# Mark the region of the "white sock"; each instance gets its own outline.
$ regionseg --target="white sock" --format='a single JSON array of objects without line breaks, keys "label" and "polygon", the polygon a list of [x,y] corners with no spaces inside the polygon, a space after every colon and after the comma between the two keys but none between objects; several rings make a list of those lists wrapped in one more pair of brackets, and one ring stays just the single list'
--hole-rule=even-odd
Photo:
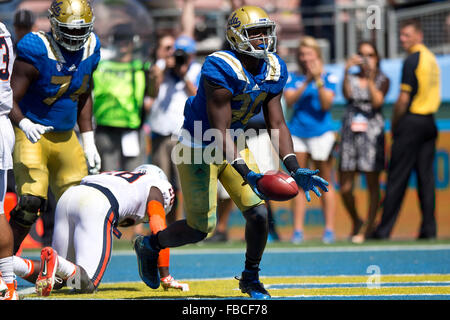
[{"label": "white sock", "polygon": [[65,279],[69,278],[69,277],[75,273],[76,269],[76,265],[69,261],[65,259],[60,256],[58,256],[58,265],[56,274],[62,278]]},{"label": "white sock", "polygon": [[14,272],[18,277],[24,278],[28,277],[34,270],[34,261],[16,256],[13,256],[13,260]]},{"label": "white sock", "polygon": [[0,261],[0,272],[2,273],[2,277],[6,284],[7,283],[12,283],[15,279],[14,269],[13,262],[13,256],[8,256],[10,257],[1,258]]}]

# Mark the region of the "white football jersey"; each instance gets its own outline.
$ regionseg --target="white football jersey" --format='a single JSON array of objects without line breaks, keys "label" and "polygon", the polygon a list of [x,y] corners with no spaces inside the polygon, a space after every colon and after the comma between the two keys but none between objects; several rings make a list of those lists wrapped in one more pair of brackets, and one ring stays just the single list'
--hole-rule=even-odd
[{"label": "white football jersey", "polygon": [[4,115],[8,114],[12,108],[13,102],[13,95],[12,90],[10,85],[10,81],[14,62],[15,58],[12,40],[11,35],[4,24],[0,22],[0,89],[0,115]]},{"label": "white football jersey", "polygon": [[90,175],[83,178],[81,184],[91,183],[100,185],[110,190],[117,200],[119,207],[119,224],[125,220],[132,219],[135,224],[142,222],[148,221],[147,210],[147,201],[151,187],[157,187],[161,192],[164,199],[164,208],[167,215],[170,211],[174,201],[174,192],[172,186],[167,180],[163,180],[157,177],[139,172],[117,171],[112,171],[94,175]]}]

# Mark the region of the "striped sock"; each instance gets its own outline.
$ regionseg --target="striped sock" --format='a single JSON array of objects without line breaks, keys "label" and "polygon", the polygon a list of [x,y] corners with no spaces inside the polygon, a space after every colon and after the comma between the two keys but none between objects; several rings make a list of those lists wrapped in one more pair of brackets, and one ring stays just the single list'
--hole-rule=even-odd
[{"label": "striped sock", "polygon": [[5,282],[5,283],[9,284],[14,282],[15,278],[13,262],[13,256],[8,256],[10,257],[1,258],[0,261],[0,272],[2,273],[2,277]]},{"label": "striped sock", "polygon": [[14,273],[18,276],[22,278],[26,278],[30,276],[34,272],[35,268],[35,263],[33,260],[22,258],[17,256],[13,256],[13,259]]},{"label": "striped sock", "polygon": [[56,274],[65,280],[74,274],[76,270],[76,265],[60,256],[58,256],[58,265]]}]

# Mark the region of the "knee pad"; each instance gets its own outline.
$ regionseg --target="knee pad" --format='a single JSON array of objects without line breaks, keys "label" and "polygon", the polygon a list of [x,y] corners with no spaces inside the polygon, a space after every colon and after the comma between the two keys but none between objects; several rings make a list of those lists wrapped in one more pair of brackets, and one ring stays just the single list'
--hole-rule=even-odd
[{"label": "knee pad", "polygon": [[39,216],[41,212],[45,211],[46,201],[44,198],[39,197],[31,195],[24,195],[21,196],[17,205],[11,212],[11,220],[20,225],[24,227],[31,227],[35,223]]},{"label": "knee pad", "polygon": [[257,223],[261,223],[263,224],[268,223],[268,211],[265,205],[259,205],[257,206],[252,208],[244,212],[243,214],[246,220],[250,222]]}]

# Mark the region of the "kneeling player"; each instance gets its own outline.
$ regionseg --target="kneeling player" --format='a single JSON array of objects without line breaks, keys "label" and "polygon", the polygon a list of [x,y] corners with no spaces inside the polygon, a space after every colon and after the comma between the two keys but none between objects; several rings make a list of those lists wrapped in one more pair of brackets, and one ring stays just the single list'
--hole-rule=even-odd
[{"label": "kneeling player", "polygon": [[[142,165],[131,172],[123,171],[115,171],[84,177],[80,185],[71,187],[62,195],[56,207],[54,233],[52,247],[46,247],[41,250],[41,262],[15,257],[14,262],[14,270],[17,275],[31,282],[35,282],[37,295],[48,296],[54,287],[61,287],[54,280],[61,277],[62,282],[72,286],[80,293],[89,293],[94,292],[100,283],[111,257],[112,247],[112,235],[120,236],[117,226],[129,226],[144,222],[148,219],[152,234],[166,228],[165,215],[171,210],[174,200],[174,193],[171,185],[161,169],[153,165]],[[185,291],[189,289],[187,284],[177,283],[169,273],[169,251],[161,254],[158,262],[159,272],[161,276],[161,284],[164,289],[173,288],[180,289]]]}]

